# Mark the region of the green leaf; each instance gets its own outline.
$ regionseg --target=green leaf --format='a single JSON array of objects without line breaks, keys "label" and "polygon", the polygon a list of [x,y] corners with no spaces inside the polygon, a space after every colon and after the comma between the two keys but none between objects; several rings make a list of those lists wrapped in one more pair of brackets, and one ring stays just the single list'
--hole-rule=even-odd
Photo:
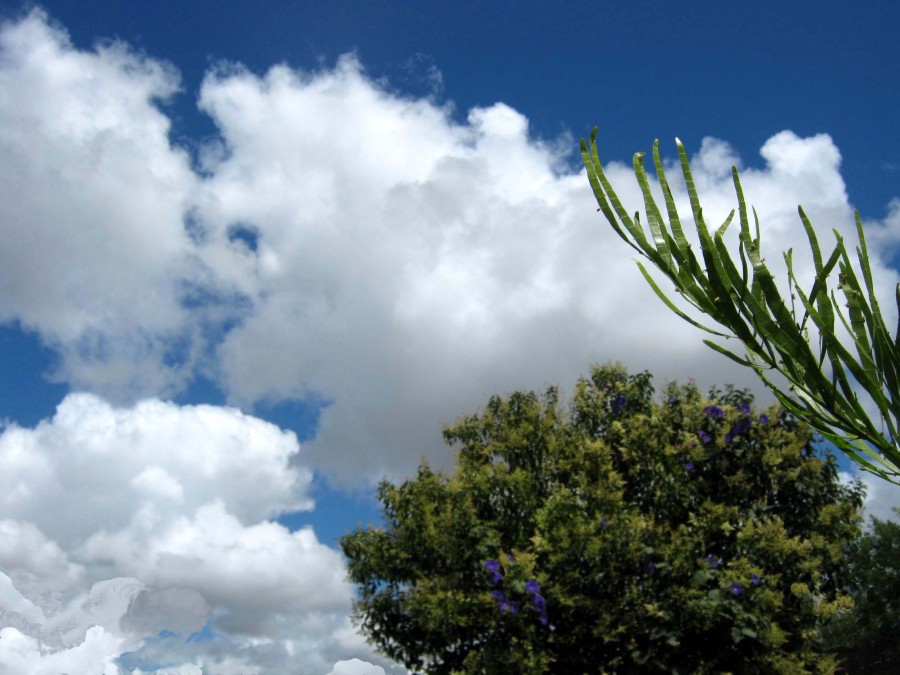
[{"label": "green leaf", "polygon": [[[660,156],[658,139],[653,146],[654,165],[665,203],[668,226],[654,199],[643,163],[643,153],[637,153],[632,164],[643,198],[651,238],[645,236],[638,213],[632,220],[603,172],[596,149],[596,128],[591,136],[590,150],[582,142],[582,155],[601,210],[621,237],[655,265],[671,282],[686,301],[722,329],[714,330],[676,306],[642,264],[639,271],[665,305],[681,318],[715,336],[740,339],[746,351],[746,358],[709,340],[704,340],[711,348],[743,366],[752,368],[788,409],[828,438],[845,439],[837,445],[864,469],[893,480],[900,475],[900,450],[896,441],[900,428],[900,317],[893,337],[888,331],[878,305],[862,221],[856,213],[856,226],[860,244],[856,249],[863,283],[858,280],[840,235],[835,230],[836,246],[825,262],[815,230],[802,208],[797,208],[813,257],[815,277],[807,294],[795,275],[791,250],[785,254],[791,298],[787,305],[761,253],[759,216],[752,208],[756,237],[751,235],[749,211],[736,167],[732,171],[740,226],[738,251],[733,258],[723,237],[734,217],[734,211],[712,235],[708,230],[685,148],[676,138],[676,145],[700,245],[701,265],[685,235]],[[837,268],[847,317],[829,287],[829,281]],[[788,378],[789,390],[783,391],[771,381],[770,369]],[[815,352],[807,337],[809,319],[819,333],[819,349]],[[846,348],[837,332],[843,327],[852,338],[856,355]],[[866,412],[873,402],[879,413],[881,430]],[[894,291],[900,314],[900,283]],[[867,405],[859,399],[860,389],[871,400]],[[822,369],[827,362],[832,371],[829,378]],[[798,298],[804,312],[798,322]],[[872,455],[866,442],[878,450]]]}]

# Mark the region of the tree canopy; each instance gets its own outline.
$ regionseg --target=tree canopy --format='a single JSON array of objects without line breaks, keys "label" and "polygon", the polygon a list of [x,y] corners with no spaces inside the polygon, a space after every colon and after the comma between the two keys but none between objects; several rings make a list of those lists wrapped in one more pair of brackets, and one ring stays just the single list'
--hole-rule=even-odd
[{"label": "tree canopy", "polygon": [[850,583],[854,605],[853,612],[842,613],[827,629],[827,642],[838,651],[848,673],[868,673],[874,675],[900,672],[900,582],[900,523],[872,517],[870,527],[850,550],[848,556]]},{"label": "tree canopy", "polygon": [[[823,260],[816,233],[801,207],[798,212],[811,246],[816,275],[805,292],[795,277],[790,249],[784,254],[791,294],[800,300],[800,317],[793,302],[786,304],[761,253],[759,220],[754,209],[755,237],[751,234],[748,210],[735,166],[732,171],[737,199],[740,233],[737,255],[731,256],[723,238],[735,215],[735,210],[713,234],[708,230],[683,145],[675,139],[700,245],[701,263],[685,235],[660,156],[658,139],[653,146],[654,165],[665,203],[665,217],[653,197],[643,164],[644,152],[634,154],[633,167],[643,195],[649,233],[645,233],[638,212],[631,218],[605,175],[597,149],[595,128],[588,143],[582,138],[581,155],[599,208],[620,237],[667,277],[684,300],[718,324],[719,330],[703,325],[673,304],[640,261],[639,270],[665,304],[683,319],[717,337],[738,339],[747,353],[740,355],[707,338],[705,344],[735,361],[754,370],[787,409],[841,449],[862,468],[900,485],[900,449],[897,430],[900,423],[900,322],[894,335],[887,330],[876,296],[862,224],[857,212],[856,225],[860,244],[856,252],[863,281],[857,275],[841,235],[835,229],[836,244],[831,254]],[[878,412],[878,421],[872,421],[853,386],[858,385]],[[827,286],[837,268],[839,298]],[[785,377],[789,385],[785,390],[770,376],[775,371]],[[819,334],[818,348],[812,346],[808,334],[812,325]],[[844,345],[839,334],[842,328],[851,337],[853,351]],[[896,289],[897,307],[900,312],[900,283]],[[831,377],[822,370],[827,361]]]},{"label": "tree canopy", "polygon": [[353,613],[364,634],[381,651],[417,673],[751,672],[772,673],[828,672],[833,663],[822,651],[820,629],[828,617],[847,609],[845,551],[859,535],[862,486],[840,482],[834,457],[814,448],[811,431],[783,407],[755,413],[749,392],[727,388],[702,395],[695,385],[669,384],[657,401],[649,373],[629,375],[619,366],[603,366],[578,382],[570,405],[562,405],[557,389],[491,398],[485,408],[445,429],[444,438],[457,450],[455,471],[438,473],[424,463],[413,478],[396,485],[384,480],[378,490],[385,527],[358,530],[341,538],[350,578],[360,589]]}]

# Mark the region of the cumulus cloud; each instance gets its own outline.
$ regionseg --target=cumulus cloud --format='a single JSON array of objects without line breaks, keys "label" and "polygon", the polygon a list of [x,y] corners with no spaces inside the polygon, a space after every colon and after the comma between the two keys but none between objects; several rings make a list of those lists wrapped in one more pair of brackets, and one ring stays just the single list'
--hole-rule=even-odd
[{"label": "cumulus cloud", "polygon": [[98,532],[86,541],[82,549],[87,558],[113,561],[116,567],[158,584],[186,586],[198,589],[212,602],[261,610],[284,611],[297,607],[314,608],[343,608],[350,591],[344,584],[345,571],[338,553],[318,542],[312,530],[305,528],[292,533],[277,523],[265,522],[246,527],[227,512],[221,500],[199,508],[194,518],[180,517],[158,534],[150,534],[143,528],[132,528],[114,533]]},{"label": "cumulus cloud", "polygon": [[[570,383],[592,362],[616,359],[665,379],[695,377],[704,385],[729,381],[763,391],[754,377],[706,349],[695,330],[664,309],[635,269],[626,246],[596,213],[584,176],[564,170],[566,155],[558,146],[532,138],[524,115],[502,104],[471,110],[465,124],[458,124],[431,101],[400,99],[376,88],[355,59],[345,58],[333,70],[310,74],[279,67],[260,77],[236,67],[207,77],[199,103],[220,127],[225,152],[210,160],[199,215],[212,229],[225,230],[230,222],[252,223],[258,236],[253,316],[225,336],[218,349],[222,380],[235,401],[301,396],[310,389],[335,403],[323,411],[318,435],[308,447],[315,462],[339,479],[358,480],[360,473],[405,472],[424,455],[438,464],[450,460],[435,430],[483,403],[489,393]],[[803,139],[787,131],[772,136],[760,151],[765,165],[743,170],[744,193],[757,207],[771,265],[781,271],[780,251],[793,247],[799,278],[812,280],[812,263],[796,206],[801,202],[819,228],[837,227],[853,242],[852,211],[840,173],[840,153],[826,134]],[[725,141],[707,138],[694,158],[695,176],[709,222],[719,224],[736,205],[730,167],[743,162]],[[610,161],[607,173],[630,211],[643,205],[630,168]],[[689,220],[690,207],[676,167],[667,163],[683,217]],[[875,275],[883,292],[889,291],[896,273],[876,261]]]},{"label": "cumulus cloud", "polygon": [[70,562],[67,555],[56,542],[49,539],[31,522],[22,522],[4,518],[0,523],[0,567],[7,569],[17,569],[47,580],[53,590],[67,590],[79,585],[84,573],[83,566]]},{"label": "cumulus cloud", "polygon": [[[0,433],[0,492],[4,517],[0,522],[0,627],[6,629],[0,642],[0,662],[16,672],[36,672],[79,664],[107,672],[125,653],[137,667],[170,663],[178,655],[207,672],[278,672],[293,663],[325,673],[337,659],[354,654],[371,658],[371,649],[348,640],[347,619],[352,593],[339,552],[320,543],[310,527],[293,532],[268,519],[281,512],[313,507],[307,494],[312,474],[296,460],[301,449],[294,434],[232,408],[176,405],[151,398],[129,407],[116,407],[93,394],[71,394],[62,401],[54,417],[31,428],[9,426]],[[189,638],[207,630],[209,641]]]},{"label": "cumulus cloud", "polygon": [[194,513],[203,506],[218,501],[243,524],[254,523],[282,512],[310,508],[313,504],[306,493],[313,477],[310,470],[290,462],[300,452],[296,435],[234,409],[204,405],[180,406],[155,399],[144,400],[129,408],[116,408],[94,394],[70,394],[60,404],[54,417],[31,429],[10,426],[0,434],[0,500],[4,515],[37,524],[45,534],[68,549],[100,529],[111,533],[129,527],[145,536],[170,522],[175,514]]},{"label": "cumulus cloud", "polygon": [[900,514],[894,509],[900,509],[900,488],[868,473],[860,472],[858,477],[864,484],[867,490],[864,510],[868,526],[870,517],[886,520],[900,521]]},{"label": "cumulus cloud", "polygon": [[[762,391],[753,375],[706,349],[695,330],[665,309],[640,277],[627,247],[597,213],[584,174],[571,168],[570,139],[536,139],[525,115],[500,102],[474,108],[460,120],[438,99],[402,96],[370,78],[352,55],[310,73],[279,65],[260,75],[230,63],[209,70],[196,102],[220,132],[194,158],[169,140],[170,120],[161,104],[180,94],[176,68],[115,41],[81,51],[40,10],[0,26],[0,220],[9,245],[0,247],[0,320],[33,331],[61,357],[55,377],[87,392],[65,397],[54,417],[30,429],[8,426],[0,435],[0,594],[9,620],[0,641],[5,667],[30,667],[48,635],[67,636],[54,650],[103,671],[126,652],[133,672],[282,672],[293,663],[320,673],[383,667],[347,622],[350,597],[339,556],[307,530],[292,532],[266,520],[282,511],[308,508],[312,467],[348,485],[409,473],[424,455],[440,465],[453,459],[439,438],[441,425],[480,406],[493,393],[571,383],[592,363],[615,359],[664,379],[695,377],[702,385],[730,382]],[[835,227],[854,241],[852,209],[840,172],[840,152],[827,134],[803,138],[784,130],[764,143],[761,164],[742,168],[743,191],[759,211],[765,253],[778,271],[780,252],[793,246],[800,278],[812,279],[806,239],[795,209],[801,202],[822,233]],[[235,407],[288,400],[327,401],[315,439],[300,454],[296,437],[234,408],[178,406],[159,399],[182,390],[199,372],[219,383]],[[735,204],[729,167],[746,163],[726,141],[708,138],[692,160],[708,221],[720,223]],[[896,279],[890,250],[900,238],[900,207],[892,203],[887,219],[869,224],[878,290],[888,299]],[[607,173],[631,212],[643,203],[629,165],[611,160]],[[673,162],[670,176],[684,220],[690,211]],[[207,622],[192,640],[182,637],[202,620]],[[91,615],[91,597],[108,609]]]},{"label": "cumulus cloud", "polygon": [[122,628],[134,609],[137,621],[145,620],[144,627],[149,629],[147,605],[157,608],[168,603],[168,610],[183,612],[176,621],[191,631],[203,626],[203,616],[191,626],[191,614],[184,611],[192,603],[202,605],[201,614],[205,616],[206,608],[196,594],[186,590],[168,595],[151,590],[135,579],[117,578],[95,583],[87,593],[80,593],[64,606],[49,607],[46,603],[36,604],[19,592],[10,577],[0,571],[0,618],[4,627],[0,631],[0,666],[12,673],[100,672],[111,675],[120,673],[115,660],[123,653],[139,647],[141,634]]},{"label": "cumulus cloud", "polygon": [[59,352],[63,360],[57,377],[76,384],[90,384],[121,396],[172,391],[185,381],[192,358],[193,321],[182,306],[183,284],[190,278],[188,238],[183,225],[183,214],[196,181],[187,154],[170,146],[167,136],[171,123],[154,103],[170,98],[179,88],[177,71],[162,62],[138,55],[119,42],[103,43],[90,53],[73,49],[63,29],[52,26],[39,10],[0,28],[0,174],[0,214],[7,243],[0,250],[0,321],[18,321]]},{"label": "cumulus cloud", "polygon": [[[316,438],[308,446],[310,461],[334,480],[352,483],[408,473],[424,455],[439,465],[452,459],[440,440],[440,426],[481,405],[490,393],[570,383],[594,361],[618,360],[666,379],[694,377],[704,385],[729,381],[761,390],[753,375],[709,352],[696,331],[663,308],[630,261],[630,251],[597,214],[583,173],[570,170],[570,144],[534,138],[525,115],[501,103],[472,109],[461,123],[435,98],[402,97],[369,78],[357,58],[345,55],[334,67],[307,72],[276,65],[261,76],[227,62],[209,70],[197,103],[216,125],[220,136],[204,146],[194,172],[187,154],[167,141],[169,123],[157,102],[177,92],[175,69],[116,42],[80,52],[38,12],[3,28],[1,75],[7,94],[0,106],[5,171],[18,183],[3,182],[18,198],[0,200],[19,246],[4,258],[3,317],[35,330],[63,356],[60,377],[119,400],[129,392],[166,393],[187,382],[199,369],[219,382],[235,405],[294,400],[326,401]],[[743,170],[744,193],[758,208],[770,261],[778,270],[780,251],[794,246],[800,278],[811,278],[806,239],[795,209],[801,202],[820,229],[836,227],[853,240],[852,211],[840,172],[840,152],[826,134],[803,139],[786,130],[771,137],[760,150],[765,165]],[[695,177],[710,222],[719,222],[735,205],[729,167],[742,161],[736,150],[720,139],[704,139],[694,159]],[[178,503],[184,489],[151,465],[133,488]],[[608,173],[630,211],[642,204],[629,166],[612,161]],[[887,294],[896,275],[876,253],[876,280]],[[900,225],[893,217],[875,226],[875,242],[890,242]],[[683,215],[688,215],[686,195],[672,176]]]},{"label": "cumulus cloud", "polygon": [[378,666],[355,659],[345,661],[341,661],[336,664],[334,668],[328,675],[384,675],[384,669]]}]

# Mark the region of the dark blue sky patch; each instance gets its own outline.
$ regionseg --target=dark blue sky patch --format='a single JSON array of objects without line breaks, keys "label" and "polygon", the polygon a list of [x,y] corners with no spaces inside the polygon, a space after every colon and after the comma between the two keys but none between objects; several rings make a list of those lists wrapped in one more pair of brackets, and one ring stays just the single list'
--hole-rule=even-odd
[{"label": "dark blue sky patch", "polygon": [[337,547],[340,537],[361,528],[382,525],[381,505],[370,490],[360,490],[349,492],[333,489],[321,474],[316,473],[311,496],[316,502],[314,511],[304,511],[282,514],[273,520],[286,527],[292,532],[311,525],[319,541],[325,545]]},{"label": "dark blue sky patch", "polygon": [[0,420],[7,419],[26,427],[33,427],[40,421],[53,415],[57,406],[69,391],[68,385],[50,382],[47,376],[59,367],[59,359],[55,351],[43,345],[36,333],[23,330],[18,323],[0,326],[0,380],[7,385],[0,388]]},{"label": "dark blue sky patch", "polygon": [[224,406],[227,402],[227,397],[221,386],[212,379],[206,375],[201,373],[194,377],[184,391],[181,392],[173,401],[179,405],[190,405],[203,404],[219,406]]},{"label": "dark blue sky patch", "polygon": [[900,3],[852,3],[822,0],[811,13],[808,4],[759,0],[750,11],[740,4],[704,1],[662,9],[654,4],[574,2],[553,4],[522,0],[512,12],[505,3],[439,2],[246,3],[197,0],[190,3],[110,3],[104,0],[47,0],[41,4],[69,31],[77,48],[91,48],[98,39],[116,36],[152,57],[166,59],[178,68],[183,89],[165,108],[173,116],[172,139],[205,139],[218,134],[213,121],[196,107],[197,96],[206,73],[218,62],[240,63],[259,76],[280,62],[309,72],[331,67],[342,54],[356,53],[370,77],[412,95],[427,95],[431,64],[440,72],[454,119],[463,123],[470,108],[503,102],[528,115],[532,136],[554,138],[565,129],[578,138],[600,123],[606,158],[628,161],[635,150],[649,150],[654,136],[669,144],[679,135],[690,152],[698,151],[702,137],[712,135],[732,143],[749,167],[760,164],[756,152],[769,137],[787,128],[802,136],[830,132],[843,155],[843,175],[855,204],[866,217],[879,217],[896,191],[895,173],[881,168],[900,156],[900,135],[889,111],[896,109],[896,88],[891,64],[900,62],[900,45],[894,28],[900,24]]},{"label": "dark blue sky patch", "polygon": [[237,223],[228,227],[227,231],[229,241],[235,244],[242,245],[251,251],[255,253],[258,249],[260,234],[258,228],[244,223]]},{"label": "dark blue sky patch", "polygon": [[302,399],[285,400],[275,403],[265,400],[256,402],[253,406],[252,414],[275,424],[284,429],[288,429],[294,432],[301,443],[307,442],[315,437],[321,412],[332,403],[324,398],[311,394]]}]

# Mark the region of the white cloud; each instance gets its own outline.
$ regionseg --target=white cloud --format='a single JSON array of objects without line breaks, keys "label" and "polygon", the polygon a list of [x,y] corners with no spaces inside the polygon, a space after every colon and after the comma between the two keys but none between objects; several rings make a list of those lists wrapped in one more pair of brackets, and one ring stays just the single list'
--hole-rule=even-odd
[{"label": "white cloud", "polygon": [[0,666],[7,668],[2,672],[45,674],[61,672],[119,674],[114,660],[121,654],[140,646],[140,638],[121,629],[120,622],[127,614],[137,598],[149,592],[146,587],[134,579],[117,578],[94,584],[88,593],[78,595],[66,606],[53,609],[46,604],[40,607],[21,594],[7,575],[0,571],[0,616],[3,627],[0,631]]},{"label": "white cloud", "polygon": [[[228,151],[210,165],[199,216],[214,229],[224,230],[230,222],[251,222],[259,234],[254,314],[223,339],[218,351],[224,384],[236,402],[315,392],[335,403],[323,411],[318,436],[308,446],[315,463],[341,479],[407,473],[423,454],[437,463],[450,461],[437,432],[442,424],[481,405],[492,392],[570,383],[593,362],[618,358],[634,369],[648,369],[660,379],[696,377],[703,385],[731,382],[763,391],[754,376],[707,350],[698,332],[665,310],[634,268],[628,249],[596,212],[585,178],[558,170],[566,158],[557,146],[530,139],[526,117],[502,104],[472,110],[461,126],[428,101],[398,99],[376,89],[353,59],[344,59],[336,69],[309,75],[277,67],[261,78],[238,69],[207,78],[200,103],[218,124]],[[853,241],[852,212],[839,170],[841,156],[827,134],[805,139],[786,131],[773,136],[761,150],[766,166],[743,170],[744,194],[759,207],[765,250],[774,269],[781,271],[780,251],[793,246],[799,278],[811,280],[811,261],[796,205],[802,202],[818,227],[839,227]],[[741,159],[726,142],[706,138],[693,162],[708,223],[718,225],[736,204],[730,168]],[[629,211],[643,204],[630,169],[612,161],[607,170]],[[691,212],[676,166],[669,162],[670,176],[685,221]],[[887,293],[895,273],[876,265],[880,288]]]},{"label": "white cloud", "polygon": [[[297,462],[300,447],[294,434],[228,407],[180,406],[150,398],[129,408],[115,407],[91,394],[71,394],[62,401],[55,416],[32,429],[9,425],[0,434],[0,485],[5,518],[0,523],[0,627],[8,629],[0,646],[0,663],[17,672],[43,672],[47,669],[107,668],[126,652],[135,664],[165,664],[184,656],[188,673],[195,665],[210,673],[281,672],[290,664],[325,673],[340,657],[374,658],[368,646],[348,640],[347,617],[352,596],[341,554],[318,541],[310,527],[291,532],[267,518],[280,512],[310,507],[311,472]],[[206,626],[211,641],[184,640]]]},{"label": "white cloud", "polygon": [[385,675],[384,669],[378,666],[355,659],[345,661],[341,661],[335,664],[334,669],[327,675]]},{"label": "white cloud", "polygon": [[866,526],[869,525],[870,517],[875,517],[882,520],[900,521],[900,514],[893,509],[900,509],[900,487],[890,483],[869,473],[861,472],[857,477],[865,484],[867,492],[864,507],[864,511],[866,519]]},{"label": "white cloud", "polygon": [[79,673],[98,673],[102,675],[119,675],[119,670],[114,661],[121,652],[120,640],[100,627],[93,627],[88,629],[82,642],[76,646],[52,653],[47,653],[40,641],[22,633],[13,627],[0,628],[0,665],[6,673],[27,673],[35,675],[55,675],[60,672]]},{"label": "white cloud", "polygon": [[60,377],[119,393],[170,391],[184,381],[187,370],[162,365],[173,358],[174,342],[192,342],[193,321],[179,302],[180,286],[189,275],[189,241],[181,221],[196,180],[186,154],[168,144],[169,120],[153,103],[171,97],[179,88],[176,70],[158,61],[139,56],[120,43],[106,43],[89,52],[74,50],[63,30],[49,25],[44,14],[36,10],[19,22],[3,24],[0,37],[0,217],[9,244],[0,250],[4,284],[0,284],[0,321],[18,320],[63,355]]},{"label": "white cloud", "polygon": [[[312,479],[311,470],[290,464],[300,450],[295,435],[234,409],[203,405],[182,407],[154,399],[143,400],[131,408],[116,408],[92,394],[71,394],[62,401],[54,417],[31,430],[12,426],[0,433],[0,497],[5,515],[37,524],[46,535],[68,547],[101,529],[110,532],[127,527],[142,528],[145,535],[180,513],[190,513],[219,499],[243,523],[254,523],[284,511],[308,508],[313,504],[306,494]],[[55,501],[62,494],[68,508],[60,509]]]},{"label": "white cloud", "polygon": [[67,590],[79,585],[85,571],[82,566],[70,562],[67,555],[56,542],[50,540],[32,523],[5,519],[0,521],[0,567],[7,569],[17,569],[47,580],[53,590]]},{"label": "white cloud", "polygon": [[[83,554],[90,559],[113,561],[116,568],[161,586],[173,585],[196,588],[211,602],[235,607],[282,612],[294,609],[344,609],[351,592],[344,582],[345,571],[340,555],[335,551],[319,543],[311,529],[305,528],[292,533],[276,523],[266,522],[246,527],[226,511],[221,500],[200,507],[193,518],[182,517],[148,533],[142,524],[115,533],[97,532],[84,543]],[[145,515],[141,513],[136,518],[143,521]]]},{"label": "white cloud", "polygon": [[[627,247],[597,213],[585,177],[566,168],[569,142],[535,140],[525,115],[501,103],[472,109],[461,123],[436,100],[399,97],[372,80],[353,56],[313,73],[276,66],[260,77],[235,64],[209,71],[199,94],[199,106],[217,124],[221,137],[201,152],[202,176],[169,140],[170,121],[156,104],[179,91],[175,69],[116,42],[80,51],[39,10],[0,28],[0,221],[13,246],[0,247],[0,319],[33,330],[62,357],[57,377],[94,394],[72,394],[52,418],[32,429],[6,427],[0,436],[0,566],[11,574],[2,596],[19,618],[3,634],[1,658],[34,659],[40,635],[75,636],[56,651],[66,657],[94,659],[98,670],[123,650],[175,672],[278,672],[300,661],[313,672],[339,672],[351,658],[380,664],[346,623],[350,597],[338,555],[307,530],[291,533],[265,520],[278,511],[309,507],[310,465],[350,484],[408,472],[426,455],[438,464],[452,459],[440,440],[441,425],[482,405],[491,393],[572,383],[593,362],[616,359],[665,379],[695,377],[702,385],[729,382],[761,390],[753,376],[703,347],[700,334],[666,310],[639,276]],[[781,251],[793,246],[801,279],[811,279],[805,236],[795,210],[801,202],[821,233],[835,226],[854,240],[851,208],[840,172],[840,153],[828,135],[801,138],[786,130],[771,137],[761,149],[764,166],[742,170],[745,195],[759,209],[765,252],[777,270]],[[175,393],[200,371],[220,382],[235,405],[309,397],[328,401],[316,439],[300,452],[295,436],[231,408],[173,405],[151,397]],[[741,156],[724,141],[705,138],[692,165],[708,220],[717,225],[735,204],[729,169]],[[889,299],[896,277],[890,253],[900,236],[900,208],[893,204],[886,220],[870,224],[878,288]],[[198,642],[151,634],[184,614],[191,625],[208,610],[212,636]],[[630,212],[642,201],[628,165],[610,162],[607,172]],[[85,598],[101,591],[122,600],[93,628],[83,624]],[[669,173],[685,221],[689,210],[673,164]],[[237,227],[253,233],[254,246],[233,237]],[[113,580],[124,596],[101,584]]]},{"label": "white cloud", "polygon": [[[117,44],[79,52],[37,12],[24,20],[3,27],[1,76],[11,94],[0,102],[4,171],[19,182],[6,188],[36,199],[0,200],[21,245],[4,264],[4,318],[20,320],[63,354],[62,378],[110,396],[171,391],[198,371],[217,378],[235,404],[302,398],[328,401],[317,436],[308,446],[310,461],[333,478],[350,483],[409,472],[423,455],[440,464],[451,459],[438,434],[442,425],[482,404],[490,393],[570,383],[593,362],[615,359],[664,379],[694,377],[703,385],[729,381],[761,390],[754,376],[707,350],[696,331],[665,310],[634,268],[629,250],[596,212],[584,175],[567,171],[568,145],[531,138],[526,116],[501,103],[471,110],[463,124],[432,99],[401,98],[370,79],[354,56],[343,57],[334,68],[305,73],[277,65],[261,77],[233,64],[210,70],[200,90],[199,105],[217,124],[221,137],[202,152],[203,178],[192,172],[186,154],[167,142],[168,120],[153,102],[177,90],[174,69]],[[770,138],[761,150],[765,166],[743,170],[745,194],[759,208],[765,249],[777,270],[780,251],[793,246],[801,278],[809,278],[808,247],[795,208],[801,202],[821,230],[835,226],[853,238],[852,212],[840,172],[840,154],[827,134],[803,139],[786,130]],[[735,204],[729,168],[741,158],[726,142],[706,138],[693,164],[708,221],[718,224]],[[183,488],[149,465],[134,489],[177,503]],[[607,170],[629,211],[642,205],[630,168],[612,161]],[[898,224],[892,218],[873,228],[875,244],[894,240]],[[874,274],[886,298],[896,273],[879,263]],[[670,178],[687,221],[687,200],[672,164]],[[234,238],[235,228],[254,233],[253,246]]]}]

